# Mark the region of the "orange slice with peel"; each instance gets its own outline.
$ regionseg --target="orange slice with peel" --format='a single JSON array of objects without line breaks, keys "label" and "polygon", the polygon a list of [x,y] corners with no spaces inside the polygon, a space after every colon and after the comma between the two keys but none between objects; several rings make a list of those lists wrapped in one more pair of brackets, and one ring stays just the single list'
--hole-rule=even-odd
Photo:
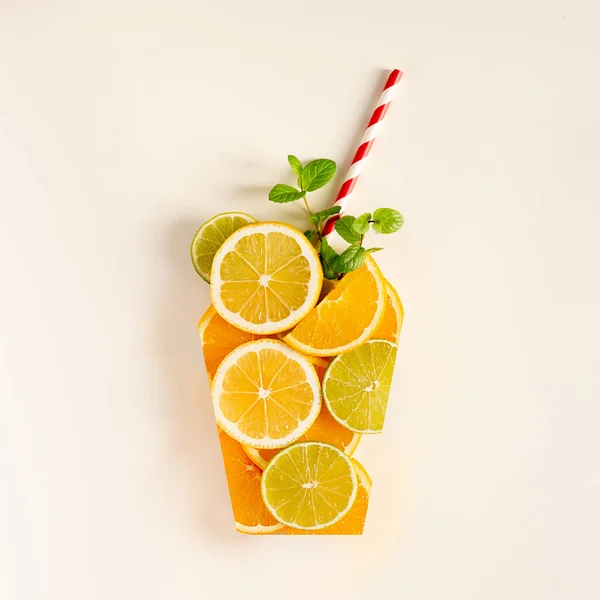
[{"label": "orange slice with peel", "polygon": [[[330,444],[340,449],[348,456],[352,456],[356,449],[361,439],[361,434],[356,433],[351,431],[336,421],[331,415],[327,408],[323,405],[320,413],[312,427],[302,436],[298,440],[299,442],[310,441],[318,441]],[[272,458],[281,450],[279,449],[257,449],[243,444],[243,450],[248,456],[259,468],[264,469]]]},{"label": "orange slice with peel", "polygon": [[383,318],[379,326],[371,337],[379,339],[384,339],[398,344],[404,317],[404,309],[398,293],[390,283],[386,281],[387,302]]},{"label": "orange slice with peel", "polygon": [[261,493],[261,470],[252,463],[243,451],[240,444],[221,430],[219,430],[219,437],[233,510],[236,529],[242,533],[251,534],[259,534],[272,533],[284,527],[273,517],[265,505]]},{"label": "orange slice with peel", "polygon": [[294,442],[307,432],[316,420],[321,408],[321,387],[315,368],[307,358],[280,341],[266,338],[243,344],[228,354],[217,369],[212,385],[212,400],[217,424],[238,442],[257,448],[282,448]]},{"label": "orange slice with peel", "polygon": [[302,353],[313,356],[334,356],[350,351],[369,339],[378,327],[384,314],[386,303],[385,281],[373,258],[368,255],[363,264],[357,270],[347,274],[333,289],[283,340],[292,347]]},{"label": "orange slice with peel", "polygon": [[198,332],[201,339],[203,353],[209,384],[213,379],[218,367],[224,358],[233,350],[244,343],[263,337],[258,335],[249,333],[238,329],[223,319],[211,305],[203,315],[198,324]]}]

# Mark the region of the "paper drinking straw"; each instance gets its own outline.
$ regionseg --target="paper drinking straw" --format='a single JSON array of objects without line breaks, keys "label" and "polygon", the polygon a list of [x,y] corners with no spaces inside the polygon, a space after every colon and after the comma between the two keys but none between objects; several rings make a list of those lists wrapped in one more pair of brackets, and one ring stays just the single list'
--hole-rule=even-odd
[{"label": "paper drinking straw", "polygon": [[374,142],[384,119],[392,99],[396,91],[402,75],[401,71],[395,69],[389,75],[359,146],[355,153],[344,181],[336,197],[334,205],[338,204],[341,208],[340,213],[331,217],[326,223],[323,230],[323,235],[328,236],[334,229],[335,221],[339,219],[348,207],[352,193]]}]

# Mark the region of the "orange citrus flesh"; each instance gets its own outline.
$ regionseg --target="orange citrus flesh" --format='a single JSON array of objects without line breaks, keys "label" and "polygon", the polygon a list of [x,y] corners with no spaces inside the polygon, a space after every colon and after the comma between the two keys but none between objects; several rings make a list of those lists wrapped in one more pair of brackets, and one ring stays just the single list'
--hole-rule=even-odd
[{"label": "orange citrus flesh", "polygon": [[348,513],[337,523],[323,529],[315,530],[304,530],[292,528],[287,526],[282,529],[275,532],[276,534],[297,535],[362,535],[364,529],[372,483],[368,474],[362,465],[354,459],[350,459],[353,465],[357,474],[358,480],[358,492],[354,504]]},{"label": "orange citrus flesh", "polygon": [[370,338],[379,325],[383,316],[386,304],[385,280],[372,257],[367,257],[362,266],[345,276],[321,302],[284,338],[286,343],[304,354],[314,356],[334,356],[351,350]]},{"label": "orange citrus flesh", "polygon": [[259,335],[246,332],[239,329],[230,324],[221,317],[211,305],[202,317],[198,324],[198,330],[201,340],[204,358],[209,384],[213,379],[218,367],[226,356],[233,350],[244,343],[263,337]]},{"label": "orange citrus flesh", "polygon": [[[312,427],[301,437],[297,440],[298,442],[313,441],[318,441],[328,443],[335,446],[344,452],[346,455],[351,456],[356,449],[362,435],[351,431],[339,423],[332,417],[327,408],[323,405],[320,413]],[[282,450],[280,449],[255,449],[243,444],[243,449],[255,464],[264,469],[272,458]]]},{"label": "orange citrus flesh", "polygon": [[383,339],[396,343],[398,343],[404,317],[404,310],[398,293],[390,283],[386,281],[387,302],[383,318],[379,326],[372,335],[372,338]]},{"label": "orange citrus flesh", "polygon": [[238,442],[219,429],[219,436],[231,500],[236,528],[240,532],[250,534],[257,534],[272,533],[284,527],[269,512],[262,499],[260,485],[261,471],[247,456]]}]

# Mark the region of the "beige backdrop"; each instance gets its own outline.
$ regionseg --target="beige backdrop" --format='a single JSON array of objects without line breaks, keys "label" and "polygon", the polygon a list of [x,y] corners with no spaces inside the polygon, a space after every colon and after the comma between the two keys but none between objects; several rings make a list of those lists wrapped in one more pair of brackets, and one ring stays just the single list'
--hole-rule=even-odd
[{"label": "beige backdrop", "polygon": [[[0,597],[4,600],[180,600],[207,598],[287,599],[550,600],[599,598],[600,481],[597,466],[600,383],[598,249],[600,134],[598,70],[600,9],[596,0],[314,1],[109,0],[102,2],[0,0]],[[375,480],[367,534],[362,538],[252,538],[235,535],[195,326],[208,301],[208,289],[191,268],[187,245],[199,224],[217,211],[241,209],[264,219],[287,219],[302,226],[301,209],[271,205],[265,197],[272,184],[289,179],[285,156],[292,151],[303,159],[325,156],[347,164],[386,69],[403,68],[405,77],[354,197],[356,212],[384,205],[401,209],[407,222],[401,233],[384,239],[381,266],[400,291],[407,313],[385,434],[365,441],[358,454]],[[327,188],[314,205],[326,207],[335,189]]]}]

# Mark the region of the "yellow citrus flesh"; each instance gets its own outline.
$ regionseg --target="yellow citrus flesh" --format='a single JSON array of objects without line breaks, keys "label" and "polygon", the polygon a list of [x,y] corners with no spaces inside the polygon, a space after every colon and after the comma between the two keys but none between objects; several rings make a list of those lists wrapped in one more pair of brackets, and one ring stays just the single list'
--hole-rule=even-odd
[{"label": "yellow citrus flesh", "polygon": [[285,527],[274,534],[299,535],[362,535],[364,530],[372,484],[372,482],[367,472],[361,464],[356,459],[350,459],[356,472],[358,480],[358,489],[356,498],[351,508],[348,512],[340,521],[326,528],[312,531],[308,530],[295,529],[290,527]]},{"label": "yellow citrus flesh", "polygon": [[264,471],[261,481],[261,489],[264,502],[271,513],[278,521],[290,527],[307,530],[322,529],[338,522],[349,512],[356,498],[358,485],[356,472],[349,459],[343,452],[331,445],[320,442],[304,442],[295,444],[283,450],[272,459]]},{"label": "yellow citrus flesh", "polygon": [[202,317],[198,325],[198,332],[201,340],[205,365],[209,382],[212,382],[217,369],[224,358],[233,350],[244,343],[263,337],[258,335],[245,332],[236,328],[228,323],[217,313],[212,304]]},{"label": "yellow citrus flesh", "polygon": [[369,339],[379,325],[383,316],[386,304],[385,281],[374,260],[369,255],[361,267],[345,276],[334,288],[284,339],[292,347],[305,354],[315,356],[333,356],[350,351]]},{"label": "yellow citrus flesh", "polygon": [[212,384],[212,395],[215,414],[218,425],[237,441],[255,448],[282,448],[292,443],[305,434],[315,421],[321,409],[321,396],[320,383],[314,367],[309,360],[282,342],[270,339],[261,339],[241,345],[226,356],[218,368]]},{"label": "yellow citrus flesh", "polygon": [[326,405],[333,417],[343,426],[358,433],[380,433],[383,427],[396,356],[397,344],[385,340],[372,339],[348,353],[336,357],[329,366],[323,380],[323,394]]},{"label": "yellow citrus flesh", "polygon": [[240,329],[257,334],[272,334],[290,329],[306,316],[317,303],[323,278],[320,260],[314,248],[301,232],[287,224],[262,222],[248,225],[237,230],[221,245],[214,258],[211,274],[211,298],[216,311],[228,322]]},{"label": "yellow citrus flesh", "polygon": [[398,293],[390,283],[386,281],[387,302],[383,318],[379,326],[373,334],[371,338],[384,339],[398,344],[404,316],[404,310]]},{"label": "yellow citrus flesh", "polygon": [[271,515],[262,498],[260,482],[261,478],[261,471],[249,459],[243,451],[240,444],[219,429],[219,437],[233,510],[236,529],[242,533],[255,534],[272,533],[284,527]]}]

